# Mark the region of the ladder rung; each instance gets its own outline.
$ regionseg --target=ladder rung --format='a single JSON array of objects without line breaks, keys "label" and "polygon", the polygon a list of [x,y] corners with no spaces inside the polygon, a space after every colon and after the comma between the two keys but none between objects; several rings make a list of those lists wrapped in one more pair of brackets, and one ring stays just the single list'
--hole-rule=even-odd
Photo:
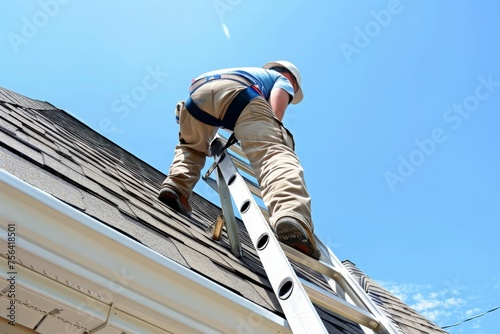
[{"label": "ladder rung", "polygon": [[293,261],[301,264],[319,273],[329,277],[335,280],[342,279],[342,275],[332,266],[324,262],[316,260],[308,256],[285,244],[280,242],[282,248],[289,259]]},{"label": "ladder rung", "polygon": [[358,292],[351,286],[342,273],[329,264],[320,260],[318,261],[292,248],[285,244],[280,242],[280,244],[288,258],[293,261],[297,263],[301,264],[323,275],[335,280],[348,294],[356,305],[360,307],[367,307],[367,303],[359,297]]},{"label": "ladder rung", "polygon": [[231,157],[233,160],[233,161],[237,167],[246,173],[255,178],[255,175],[251,166],[245,161],[237,156],[231,155]]},{"label": "ladder rung", "polygon": [[230,148],[231,151],[238,155],[242,157],[246,157],[246,156],[239,145],[232,145]]},{"label": "ladder rung", "polygon": [[370,314],[362,309],[346,301],[323,289],[319,288],[311,283],[301,278],[300,280],[306,292],[313,303],[314,304],[330,311],[350,320],[374,330],[379,326],[379,322]]},{"label": "ladder rung", "polygon": [[210,177],[208,177],[208,178],[204,180],[210,187],[218,193],[219,193],[217,182],[216,180]]},{"label": "ladder rung", "polygon": [[260,190],[260,187],[255,183],[247,178],[243,176],[242,177],[243,179],[247,185],[252,194],[260,198],[262,198]]}]

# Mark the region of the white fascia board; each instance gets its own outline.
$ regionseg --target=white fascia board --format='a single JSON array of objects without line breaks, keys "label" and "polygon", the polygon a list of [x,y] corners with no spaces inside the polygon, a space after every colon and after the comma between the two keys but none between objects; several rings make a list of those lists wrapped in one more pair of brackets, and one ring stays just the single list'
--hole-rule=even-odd
[{"label": "white fascia board", "polygon": [[[16,224],[17,246],[98,285],[120,287],[114,292],[122,298],[115,308],[143,319],[147,317],[147,309],[159,314],[183,327],[191,328],[192,332],[209,333],[245,333],[252,329],[260,333],[291,333],[286,320],[165,257],[136,242],[55,198],[0,169],[0,226],[3,230],[0,239],[6,240],[8,223]],[[116,273],[126,273],[125,280],[117,279]],[[137,309],[137,303],[145,310]],[[129,306],[124,300],[132,301]]]}]

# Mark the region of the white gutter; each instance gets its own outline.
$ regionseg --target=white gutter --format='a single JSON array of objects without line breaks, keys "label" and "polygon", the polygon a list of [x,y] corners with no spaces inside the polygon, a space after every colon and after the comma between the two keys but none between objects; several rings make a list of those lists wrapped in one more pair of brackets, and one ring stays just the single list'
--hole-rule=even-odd
[{"label": "white gutter", "polygon": [[[27,252],[100,287],[114,287],[113,298],[114,316],[107,320],[110,326],[133,332],[130,321],[147,322],[151,325],[178,333],[291,333],[285,320],[269,311],[241,297],[169,259],[134,241],[53,197],[0,169],[0,221],[2,246],[0,253],[6,253],[8,224],[15,224],[16,234],[16,246],[19,252]],[[45,288],[32,282],[23,282],[43,295]],[[65,298],[65,285],[61,284],[59,298]],[[71,304],[71,298],[67,297],[66,303]],[[123,274],[120,279],[115,273]],[[46,284],[53,284],[53,279]]]}]

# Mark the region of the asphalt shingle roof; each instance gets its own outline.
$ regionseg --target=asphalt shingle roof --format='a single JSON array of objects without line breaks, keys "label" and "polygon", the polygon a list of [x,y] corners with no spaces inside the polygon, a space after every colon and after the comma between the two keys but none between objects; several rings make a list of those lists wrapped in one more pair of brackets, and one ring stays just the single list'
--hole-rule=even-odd
[{"label": "asphalt shingle roof", "polygon": [[[196,194],[192,195],[193,217],[189,218],[179,215],[158,201],[157,194],[165,175],[118,146],[67,113],[46,102],[31,99],[0,87],[0,168],[130,237],[132,242],[139,242],[168,258],[219,284],[231,291],[283,317],[282,311],[259,260],[242,223],[238,221],[244,254],[242,258],[235,258],[230,251],[227,237],[224,233],[220,241],[214,241],[208,231],[221,209]],[[351,264],[349,269],[357,274],[361,284],[375,300],[380,302],[401,327],[404,333],[445,333],[436,326],[415,312],[370,280]],[[363,333],[359,325],[320,309],[319,313],[330,333]],[[299,275],[323,287],[327,287],[322,278],[306,268],[297,266]]]}]

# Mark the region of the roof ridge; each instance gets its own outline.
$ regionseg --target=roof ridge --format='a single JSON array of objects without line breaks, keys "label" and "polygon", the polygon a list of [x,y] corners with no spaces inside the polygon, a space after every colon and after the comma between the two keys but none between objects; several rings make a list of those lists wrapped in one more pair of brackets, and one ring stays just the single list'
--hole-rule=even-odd
[{"label": "roof ridge", "polygon": [[38,110],[48,110],[57,109],[55,106],[48,102],[34,99],[28,97],[21,94],[0,86],[0,100],[14,105],[16,106],[28,108]]}]

